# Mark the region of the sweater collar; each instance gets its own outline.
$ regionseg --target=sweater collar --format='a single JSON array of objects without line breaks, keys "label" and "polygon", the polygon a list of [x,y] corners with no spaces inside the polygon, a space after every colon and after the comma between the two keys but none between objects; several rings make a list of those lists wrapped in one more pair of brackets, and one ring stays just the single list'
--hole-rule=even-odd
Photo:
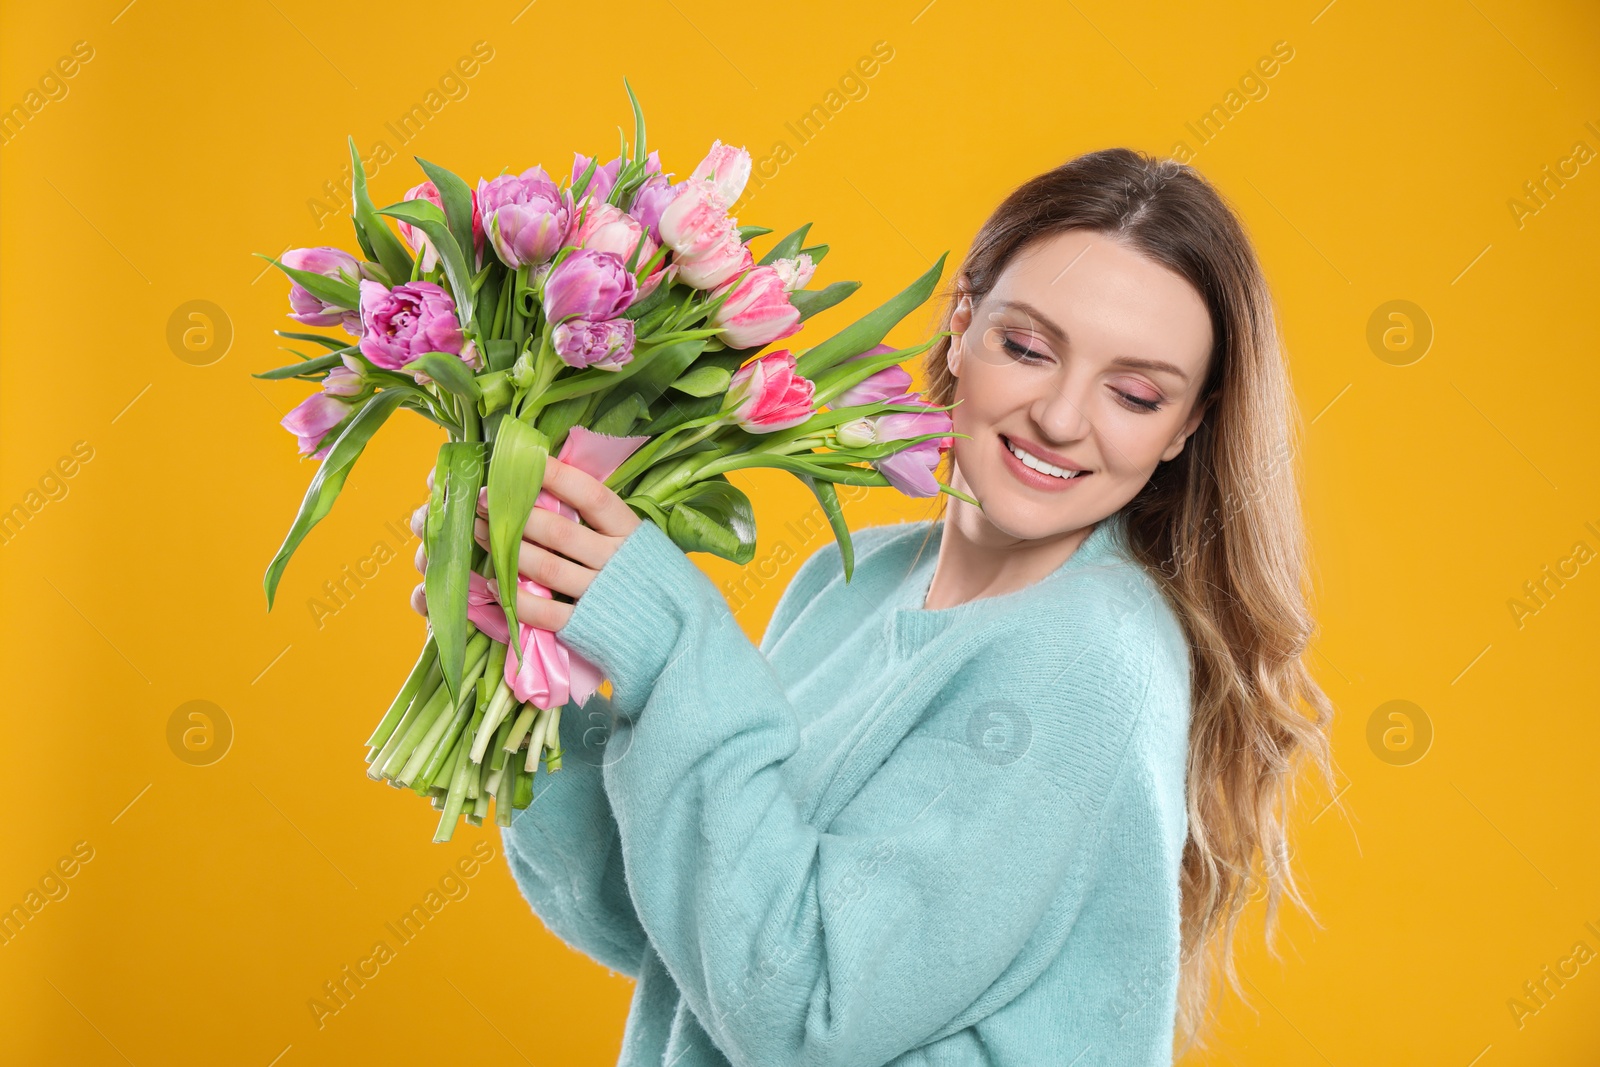
[{"label": "sweater collar", "polygon": [[[1125,515],[1119,511],[1100,521],[1072,554],[1050,574],[1024,588],[996,596],[982,597],[943,609],[926,609],[923,605],[933,577],[945,519],[932,520],[933,532],[927,539],[927,546],[887,602],[890,645],[898,655],[908,655],[953,626],[1015,611],[1050,596],[1063,575],[1119,559],[1131,559],[1127,551]],[[906,563],[922,541],[923,528],[919,523],[918,536],[906,539]]]}]

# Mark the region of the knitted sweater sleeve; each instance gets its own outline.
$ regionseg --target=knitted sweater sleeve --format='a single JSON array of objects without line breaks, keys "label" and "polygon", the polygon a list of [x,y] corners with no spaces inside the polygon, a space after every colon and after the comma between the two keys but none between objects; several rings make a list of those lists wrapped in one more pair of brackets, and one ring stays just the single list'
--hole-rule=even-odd
[{"label": "knitted sweater sleeve", "polygon": [[[782,767],[799,747],[799,719],[765,656],[746,639],[717,589],[659,528],[644,522],[627,538],[586,592],[560,635],[611,677],[618,723],[603,774],[638,922],[702,1026],[734,1065],[875,1066],[975,1022],[1027,987],[1026,971],[1059,948],[1092,883],[1092,854],[1107,796],[1117,791],[1127,763],[1128,728],[1148,681],[1148,671],[1105,669],[1099,656],[1063,670],[1096,648],[1095,637],[1080,637],[1082,650],[1046,633],[1022,642],[1010,633],[965,665],[925,729],[914,729],[872,774],[856,802],[824,832],[807,821]],[[950,730],[951,722],[969,723],[997,700],[1033,720],[1025,759],[975,758],[969,731]],[[1049,928],[1055,944],[1037,949],[1040,927]]]},{"label": "knitted sweater sleeve", "polygon": [[539,768],[534,799],[528,808],[514,811],[511,825],[502,828],[502,841],[509,869],[522,895],[553,935],[606,967],[637,979],[648,941],[628,894],[616,822],[604,789],[602,775],[614,714],[606,697],[596,693],[581,707],[570,701],[563,709],[559,727],[563,766],[552,775]]},{"label": "knitted sweater sleeve", "polygon": [[[609,699],[597,692],[581,707],[571,701],[564,707],[559,725],[563,761],[559,772],[538,774],[533,805],[513,813],[511,826],[502,828],[503,847],[513,879],[522,895],[549,930],[562,941],[610,969],[637,979],[648,942],[628,892],[616,820],[603,786],[602,766],[618,754],[618,747],[610,745],[616,713]],[[826,553],[816,553],[804,563],[783,592],[766,635],[775,639],[827,578]]]}]

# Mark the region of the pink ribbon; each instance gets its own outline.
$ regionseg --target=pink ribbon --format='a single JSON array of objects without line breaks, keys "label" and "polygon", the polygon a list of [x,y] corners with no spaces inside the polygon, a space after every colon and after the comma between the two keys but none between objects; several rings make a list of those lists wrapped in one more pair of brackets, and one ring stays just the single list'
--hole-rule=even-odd
[{"label": "pink ribbon", "polygon": [[[595,693],[602,677],[598,668],[558,638],[556,632],[519,622],[520,665],[514,652],[505,659],[505,678],[518,700],[543,708],[563,706],[571,699],[581,707]],[[555,458],[603,481],[651,437],[605,435],[574,425]],[[504,611],[484,577],[474,572],[469,578],[468,617],[477,628],[496,641],[509,644]],[[577,521],[580,517],[574,508],[543,488],[533,504]],[[553,599],[552,590],[519,574],[517,587],[524,592]]]}]

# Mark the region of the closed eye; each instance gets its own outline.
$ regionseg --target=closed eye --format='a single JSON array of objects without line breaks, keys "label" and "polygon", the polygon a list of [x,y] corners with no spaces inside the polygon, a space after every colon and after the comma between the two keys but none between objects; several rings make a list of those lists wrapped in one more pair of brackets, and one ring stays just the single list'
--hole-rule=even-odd
[{"label": "closed eye", "polygon": [[[1002,347],[1011,353],[1021,362],[1034,365],[1048,361],[1047,357],[1015,341],[1008,336],[1002,338]],[[1159,411],[1162,402],[1150,400],[1127,393],[1121,390],[1112,390],[1130,407],[1143,412]]]},{"label": "closed eye", "polygon": [[1002,347],[1010,352],[1024,362],[1042,361],[1048,358],[1015,341],[1008,336],[1002,338]]}]

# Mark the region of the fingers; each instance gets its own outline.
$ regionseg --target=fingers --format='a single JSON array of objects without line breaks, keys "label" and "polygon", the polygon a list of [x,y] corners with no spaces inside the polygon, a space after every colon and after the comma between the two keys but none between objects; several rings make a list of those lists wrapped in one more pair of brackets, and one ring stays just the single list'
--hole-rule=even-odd
[{"label": "fingers", "polygon": [[[596,574],[596,569],[591,569],[564,557],[539,544],[522,539],[519,543],[518,571],[521,575],[556,592],[578,598],[585,592]],[[474,537],[478,544],[489,548],[488,522],[480,518],[475,520]],[[546,509],[535,509],[537,513]],[[562,520],[574,526],[569,520]]]},{"label": "fingers", "polygon": [[563,463],[551,455],[546,462],[543,487],[573,507],[588,526],[606,536],[623,538],[642,521],[620,497],[602,482],[577,467]]},{"label": "fingers", "polygon": [[416,569],[422,573],[426,574],[426,547],[424,543],[419,542],[415,555],[414,561]]},{"label": "fingers", "polygon": [[426,617],[427,613],[425,590],[423,583],[418,583],[413,590],[410,599],[410,605],[414,611]]},{"label": "fingers", "polygon": [[418,537],[423,537],[425,532],[425,526],[429,510],[429,503],[424,503],[414,510],[409,525],[412,533]]},{"label": "fingers", "polygon": [[[575,605],[557,601],[519,589],[517,595],[516,614],[520,622],[526,625],[551,631],[558,631],[570,619]],[[496,584],[496,594],[498,597],[498,588]]]}]

